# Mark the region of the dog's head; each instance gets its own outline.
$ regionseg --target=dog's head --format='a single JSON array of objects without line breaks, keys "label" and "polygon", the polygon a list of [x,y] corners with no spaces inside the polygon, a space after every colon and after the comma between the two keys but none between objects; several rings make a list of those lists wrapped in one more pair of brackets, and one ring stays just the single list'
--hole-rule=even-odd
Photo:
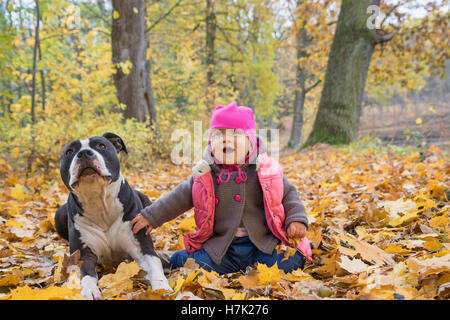
[{"label": "dog's head", "polygon": [[118,153],[122,151],[127,153],[126,147],[122,139],[118,136],[112,133],[106,133],[102,136],[96,136],[83,140],[75,140],[66,145],[60,155],[60,173],[63,181],[67,188],[71,191],[80,183],[89,183],[102,178],[110,183],[116,181],[120,175],[120,165],[118,157]]}]

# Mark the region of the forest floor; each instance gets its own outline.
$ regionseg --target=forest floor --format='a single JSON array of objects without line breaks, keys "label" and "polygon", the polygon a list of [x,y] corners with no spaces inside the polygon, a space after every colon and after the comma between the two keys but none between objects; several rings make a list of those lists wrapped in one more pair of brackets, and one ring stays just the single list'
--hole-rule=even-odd
[{"label": "forest floor", "polygon": [[[244,272],[221,275],[201,269],[190,259],[183,268],[172,270],[167,276],[174,291],[170,294],[152,290],[136,262],[130,261],[115,265],[99,265],[99,284],[104,299],[387,299],[450,299],[450,240],[448,236],[450,197],[450,164],[448,155],[433,145],[419,152],[393,147],[364,147],[360,146],[336,147],[318,145],[299,152],[284,152],[280,160],[288,179],[297,187],[300,197],[306,206],[310,225],[308,234],[313,250],[313,262],[307,262],[304,269],[285,274],[277,265],[270,267],[259,264],[250,267]],[[11,168],[6,162],[0,162],[0,283],[0,299],[82,299],[80,292],[79,262],[76,255],[69,257],[68,244],[55,233],[54,212],[67,200],[67,191],[58,177],[48,180],[39,176],[28,178],[10,172]],[[154,201],[190,176],[190,166],[176,166],[167,162],[158,162],[147,172],[123,171],[130,185],[146,194]],[[157,250],[180,250],[184,248],[183,235],[195,230],[192,210],[152,231],[152,237]],[[289,255],[294,252],[283,246],[277,248]]]}]

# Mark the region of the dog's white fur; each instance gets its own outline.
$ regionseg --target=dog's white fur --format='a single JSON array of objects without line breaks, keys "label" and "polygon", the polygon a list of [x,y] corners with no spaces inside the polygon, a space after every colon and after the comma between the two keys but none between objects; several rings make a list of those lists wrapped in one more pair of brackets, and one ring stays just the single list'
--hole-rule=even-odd
[{"label": "dog's white fur", "polygon": [[[83,213],[74,217],[75,227],[80,233],[83,245],[88,246],[98,258],[98,262],[107,263],[114,263],[130,257],[138,262],[142,269],[148,273],[146,277],[150,282],[153,290],[160,289],[172,290],[164,274],[160,259],[155,256],[143,254],[140,246],[131,229],[129,222],[122,220],[123,206],[118,197],[121,185],[125,181],[121,173],[118,179],[110,184],[107,179],[99,175],[93,179],[78,181],[73,191],[83,206]],[[82,280],[82,295],[90,299],[100,299],[101,297],[96,278],[91,276],[84,276]],[[82,140],[82,146],[80,150],[89,149],[95,153],[99,162],[101,172],[109,173],[101,155],[90,147],[86,140]],[[70,170],[70,180],[75,179]],[[73,159],[70,168],[75,167]]]}]

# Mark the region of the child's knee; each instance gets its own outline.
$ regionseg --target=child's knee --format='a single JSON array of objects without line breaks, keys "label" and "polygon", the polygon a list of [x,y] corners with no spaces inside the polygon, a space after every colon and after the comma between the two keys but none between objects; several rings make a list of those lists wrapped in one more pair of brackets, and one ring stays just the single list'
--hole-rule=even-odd
[{"label": "child's knee", "polygon": [[283,270],[283,271],[287,273],[300,268],[303,268],[304,263],[305,259],[303,255],[297,252],[297,253],[292,256],[286,260],[285,261],[279,262],[279,268]]},{"label": "child's knee", "polygon": [[188,252],[187,254],[186,250],[180,250],[182,251],[177,251],[171,256],[169,261],[172,267],[173,268],[183,267],[188,257]]}]

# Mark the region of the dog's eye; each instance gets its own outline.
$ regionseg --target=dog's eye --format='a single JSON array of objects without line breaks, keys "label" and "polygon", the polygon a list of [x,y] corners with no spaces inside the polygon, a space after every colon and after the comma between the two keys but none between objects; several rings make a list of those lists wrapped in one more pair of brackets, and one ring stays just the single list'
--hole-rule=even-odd
[{"label": "dog's eye", "polygon": [[99,143],[97,146],[97,147],[99,150],[103,150],[107,148],[106,147],[103,143]]},{"label": "dog's eye", "polygon": [[73,150],[72,149],[68,149],[65,153],[66,156],[69,156],[73,154]]}]

